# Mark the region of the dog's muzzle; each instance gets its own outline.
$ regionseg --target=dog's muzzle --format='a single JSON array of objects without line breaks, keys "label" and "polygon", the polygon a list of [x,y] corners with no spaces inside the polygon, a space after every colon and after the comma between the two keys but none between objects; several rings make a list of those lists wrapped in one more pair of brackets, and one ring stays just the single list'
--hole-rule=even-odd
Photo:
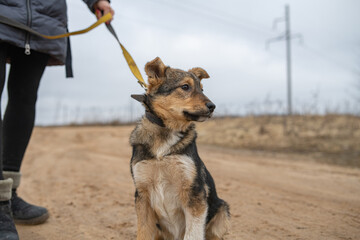
[{"label": "dog's muzzle", "polygon": [[207,111],[192,112],[186,111],[183,112],[186,118],[191,121],[197,121],[202,122],[212,117],[212,113],[213,113],[215,108],[216,108],[215,104],[211,102],[208,102],[205,104],[207,108]]}]

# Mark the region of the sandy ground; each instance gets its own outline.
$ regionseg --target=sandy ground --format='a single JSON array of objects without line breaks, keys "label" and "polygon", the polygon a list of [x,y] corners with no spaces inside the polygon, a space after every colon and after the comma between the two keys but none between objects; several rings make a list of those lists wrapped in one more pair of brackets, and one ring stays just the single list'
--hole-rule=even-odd
[{"label": "sandy ground", "polygon": [[[52,217],[44,224],[37,226],[17,226],[21,240],[124,239],[136,239],[136,221],[134,205],[134,189],[129,168],[131,150],[127,140],[133,126],[121,127],[36,128],[22,168],[23,177],[19,193],[27,201],[47,207]],[[360,170],[320,164],[310,161],[301,161],[288,157],[263,156],[232,150],[227,150],[209,146],[199,146],[200,155],[215,179],[219,195],[230,204],[232,216],[232,229],[225,239],[312,239],[320,240],[343,239],[351,240],[360,239]]]}]

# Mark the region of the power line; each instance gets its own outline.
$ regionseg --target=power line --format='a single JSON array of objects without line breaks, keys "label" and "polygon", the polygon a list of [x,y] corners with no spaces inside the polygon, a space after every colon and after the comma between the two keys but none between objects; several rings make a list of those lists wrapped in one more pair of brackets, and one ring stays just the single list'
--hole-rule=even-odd
[{"label": "power line", "polygon": [[302,47],[309,52],[339,67],[343,69],[351,72],[357,75],[360,75],[360,70],[357,70],[355,67],[349,66],[346,64],[340,61],[334,59],[325,54],[320,51],[313,48],[305,44],[302,44]]},{"label": "power line", "polygon": [[202,11],[198,9],[200,8],[194,8],[188,5],[177,3],[179,2],[174,2],[158,0],[154,0],[151,2],[156,2],[166,6],[172,9],[177,9],[177,10],[181,9],[183,13],[184,12],[190,12],[188,11],[195,13],[197,17],[198,16],[200,15],[212,20],[218,23],[228,26],[230,25],[236,27],[237,29],[240,28],[248,32],[264,35],[268,36],[270,34],[270,30],[264,29],[267,27],[263,27],[258,24],[257,23],[258,27],[253,23],[248,22],[250,21],[244,22],[245,21],[237,18],[235,19],[233,15],[225,14],[228,16],[218,15],[214,14],[210,8],[207,8],[208,12]]},{"label": "power line", "polygon": [[[222,16],[222,17],[225,16],[232,19],[236,22],[242,22],[242,24],[251,26],[251,27],[263,32],[270,34],[270,29],[266,26],[241,17],[230,14],[220,9],[216,9],[208,7],[208,5],[202,5],[192,1],[191,4],[193,5],[197,5],[198,7],[198,9],[202,9],[206,10],[213,15]],[[218,14],[213,14],[216,13]]]}]

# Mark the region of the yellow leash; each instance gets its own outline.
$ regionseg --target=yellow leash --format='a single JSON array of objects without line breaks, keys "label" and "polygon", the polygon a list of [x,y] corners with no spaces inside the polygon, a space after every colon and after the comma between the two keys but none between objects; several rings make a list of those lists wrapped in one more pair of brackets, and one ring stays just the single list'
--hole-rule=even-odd
[{"label": "yellow leash", "polygon": [[[21,23],[17,22],[13,20],[0,15],[0,23],[1,23],[17,28],[24,30],[32,34],[48,39],[57,39],[86,33],[100,25],[110,20],[111,20],[112,16],[110,12],[102,17],[96,22],[87,28],[82,30],[66,33],[58,35],[52,36],[45,35],[35,31],[31,28]],[[107,28],[111,32],[118,42],[122,50],[123,54],[130,69],[133,74],[138,81],[141,86],[146,89],[147,85],[144,80],[135,62],[129,53],[125,48],[120,42],[114,30],[110,24],[106,24]]]},{"label": "yellow leash", "polygon": [[118,42],[122,50],[124,56],[131,71],[135,77],[138,81],[138,82],[145,90],[147,87],[147,85],[144,80],[135,62],[128,51],[125,48],[121,43],[114,30],[111,24],[106,24],[106,26],[110,32],[115,38]]}]

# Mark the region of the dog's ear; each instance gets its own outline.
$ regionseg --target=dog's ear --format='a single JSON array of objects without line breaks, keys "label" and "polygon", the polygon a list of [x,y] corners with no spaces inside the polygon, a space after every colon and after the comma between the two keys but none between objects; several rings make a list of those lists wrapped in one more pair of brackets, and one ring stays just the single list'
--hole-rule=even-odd
[{"label": "dog's ear", "polygon": [[153,92],[154,91],[163,83],[165,75],[166,68],[167,68],[160,58],[158,57],[155,58],[155,59],[149,62],[145,65],[145,71],[148,77],[148,81],[149,85],[147,91],[147,93]]},{"label": "dog's ear", "polygon": [[206,71],[202,68],[198,67],[196,67],[191,69],[188,71],[192,73],[201,80],[204,78],[208,78],[210,77]]},{"label": "dog's ear", "polygon": [[142,103],[145,103],[146,99],[146,95],[142,94],[132,94],[131,97],[136,100]]},{"label": "dog's ear", "polygon": [[147,94],[132,94],[131,97],[141,103],[142,103],[146,110],[149,111],[150,109],[150,104],[151,106],[150,99]]},{"label": "dog's ear", "polygon": [[148,77],[151,78],[160,78],[165,76],[166,65],[165,67],[165,65],[159,57],[156,57],[156,58],[149,62],[145,65],[145,71]]}]

